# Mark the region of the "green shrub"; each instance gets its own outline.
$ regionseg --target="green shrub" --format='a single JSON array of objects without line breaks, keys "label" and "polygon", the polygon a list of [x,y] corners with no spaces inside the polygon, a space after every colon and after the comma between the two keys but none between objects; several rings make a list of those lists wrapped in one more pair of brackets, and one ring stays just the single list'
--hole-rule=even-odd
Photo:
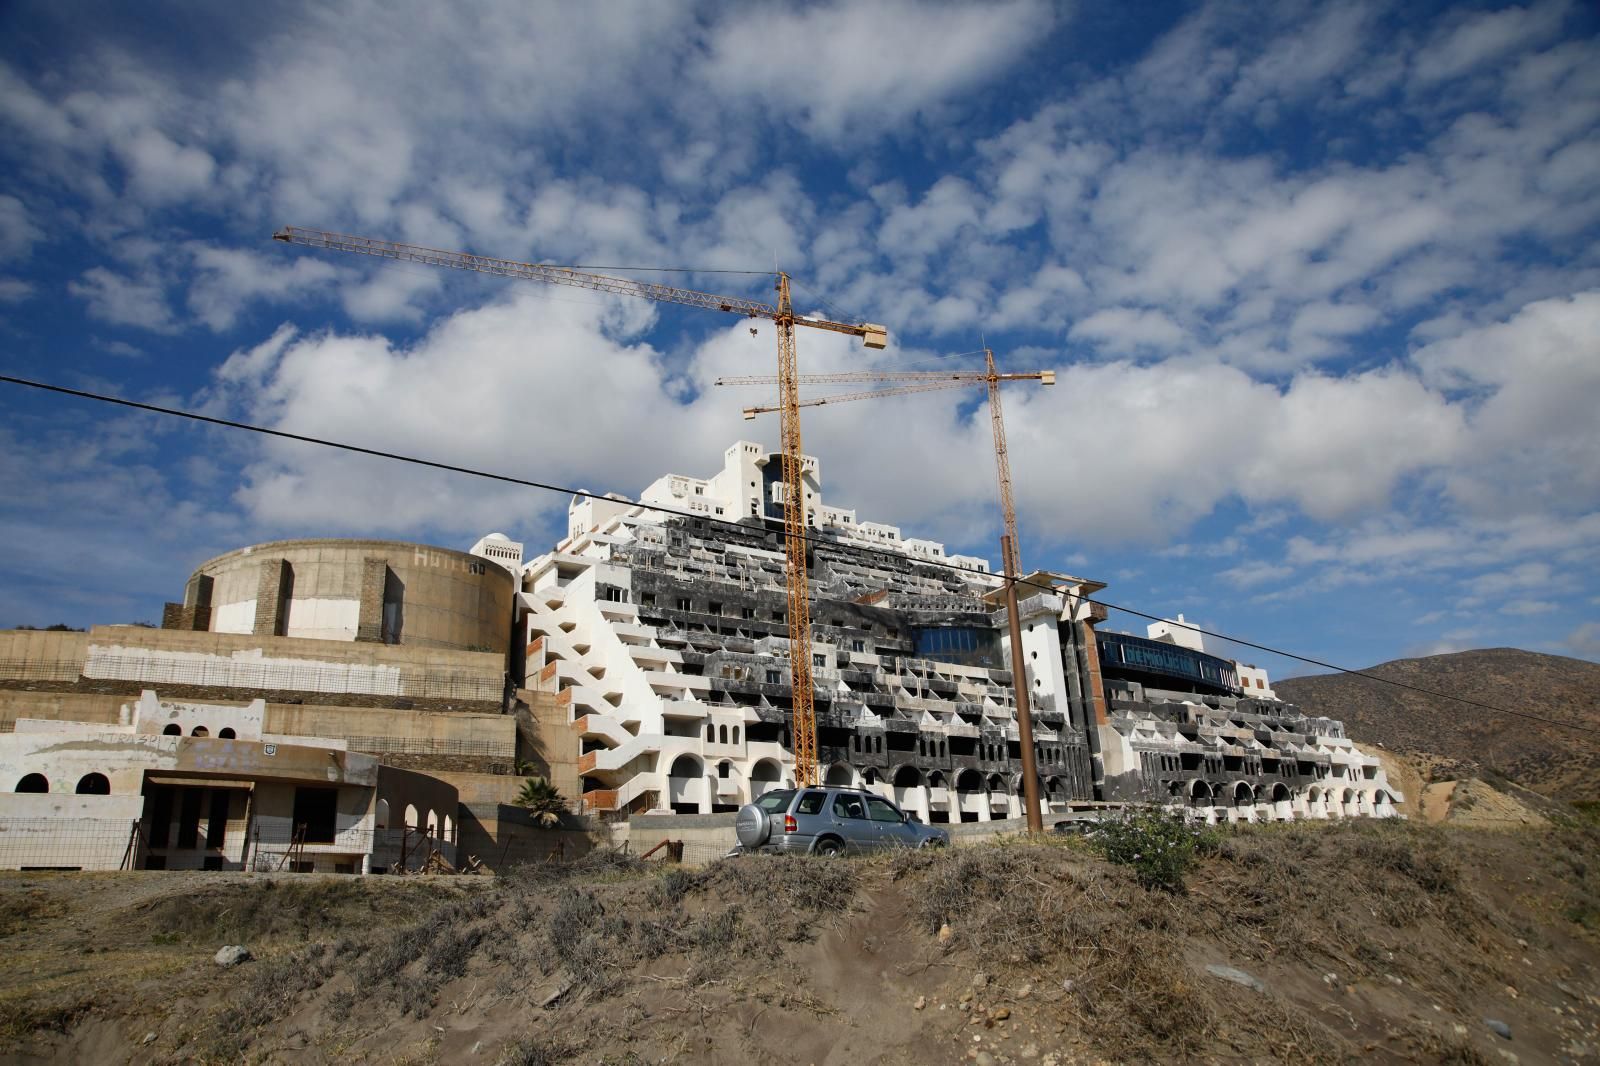
[{"label": "green shrub", "polygon": [[1160,807],[1136,807],[1103,821],[1091,839],[1095,847],[1111,862],[1132,867],[1140,883],[1147,888],[1181,893],[1184,889],[1184,877],[1197,855],[1214,851],[1220,839],[1218,831],[1202,824],[1190,824],[1182,812]]}]

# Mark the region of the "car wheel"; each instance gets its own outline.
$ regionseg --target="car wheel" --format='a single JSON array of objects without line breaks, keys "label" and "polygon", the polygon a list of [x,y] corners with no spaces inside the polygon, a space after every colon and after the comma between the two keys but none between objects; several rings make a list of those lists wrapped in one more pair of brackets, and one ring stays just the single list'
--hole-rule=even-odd
[{"label": "car wheel", "polygon": [[814,849],[814,854],[824,857],[833,857],[841,855],[845,849],[841,841],[831,838],[826,838],[817,842]]}]

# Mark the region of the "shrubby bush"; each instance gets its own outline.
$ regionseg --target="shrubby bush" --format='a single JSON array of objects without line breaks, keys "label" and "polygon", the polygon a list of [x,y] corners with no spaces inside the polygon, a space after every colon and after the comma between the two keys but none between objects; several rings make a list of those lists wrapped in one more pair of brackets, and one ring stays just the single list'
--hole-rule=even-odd
[{"label": "shrubby bush", "polygon": [[1184,877],[1198,855],[1214,852],[1221,838],[1219,831],[1202,823],[1190,823],[1182,810],[1153,806],[1131,808],[1102,822],[1091,839],[1094,846],[1111,862],[1132,867],[1140,883],[1147,888],[1181,893],[1184,889]]}]

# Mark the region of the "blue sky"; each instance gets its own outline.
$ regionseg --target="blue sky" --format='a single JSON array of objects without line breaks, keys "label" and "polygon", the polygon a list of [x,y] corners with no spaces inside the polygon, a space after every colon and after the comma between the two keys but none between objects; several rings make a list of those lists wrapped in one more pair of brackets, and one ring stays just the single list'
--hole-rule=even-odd
[{"label": "blue sky", "polygon": [[[1054,389],[1017,385],[1005,399],[1026,563],[1106,580],[1106,599],[1346,664],[1499,644],[1600,660],[1600,18],[1592,4],[962,4],[882,0],[871,4],[326,4],[9,4],[0,9],[0,350],[5,372],[598,491],[637,492],[662,471],[709,474],[734,438],[776,442],[776,425],[739,418],[763,392],[712,388],[716,376],[774,371],[773,334],[719,315],[276,245],[270,232],[289,223],[529,260],[699,270],[670,278],[692,287],[764,297],[766,281],[708,270],[789,270],[801,309],[888,324],[893,344],[882,354],[802,331],[801,370],[960,365],[987,341],[1007,370],[1056,369]],[[366,534],[464,547],[493,529],[547,548],[562,530],[565,499],[162,419],[0,386],[0,625],[156,620],[195,566],[213,554],[272,537]],[[976,554],[999,558],[990,428],[977,396],[937,393],[818,409],[803,424],[833,502]],[[1296,668],[1251,652],[1279,676]]]}]

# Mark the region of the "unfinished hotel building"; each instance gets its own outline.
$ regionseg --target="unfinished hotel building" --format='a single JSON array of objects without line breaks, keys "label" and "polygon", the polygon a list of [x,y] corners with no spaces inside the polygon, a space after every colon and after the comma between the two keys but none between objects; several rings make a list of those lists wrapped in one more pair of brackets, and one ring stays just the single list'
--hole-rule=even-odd
[{"label": "unfinished hotel building", "polygon": [[[1000,584],[986,563],[822,502],[820,464],[806,456],[804,487],[808,522],[818,754],[824,781],[873,788],[929,822],[980,821],[1021,815],[1022,780],[1013,683],[1028,684],[1041,800],[1053,812],[1085,800],[1146,799],[1189,806],[1210,821],[1393,815],[1396,798],[1377,761],[1355,749],[1336,720],[1307,717],[1271,696],[1264,672],[1204,653],[1197,634],[1180,622],[1153,626],[1149,637],[1095,631],[1105,611],[1086,599],[1104,585],[1061,574],[1035,573],[1019,595],[1022,654],[1013,658]],[[739,441],[725,453],[723,469],[709,480],[670,474],[651,484],[637,504],[622,498],[573,498],[566,539],[524,567],[518,624],[525,637],[527,687],[556,694],[579,737],[583,808],[592,812],[728,812],[774,786],[793,783],[780,458],[755,444]]]}]

